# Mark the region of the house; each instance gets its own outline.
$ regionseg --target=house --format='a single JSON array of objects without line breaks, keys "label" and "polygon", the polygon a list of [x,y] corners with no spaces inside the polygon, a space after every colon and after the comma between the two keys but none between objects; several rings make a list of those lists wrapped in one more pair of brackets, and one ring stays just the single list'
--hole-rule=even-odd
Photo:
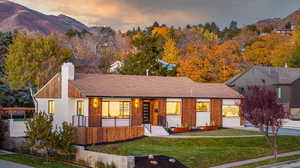
[{"label": "house", "polygon": [[[172,77],[150,76],[103,74],[91,74],[75,73],[73,63],[64,63],[62,66],[62,71],[54,76],[50,81],[35,94],[36,104],[38,111],[44,111],[53,115],[53,119],[54,124],[60,125],[65,121],[83,129],[88,128],[110,129],[107,134],[112,134],[114,130],[123,128],[142,127],[149,134],[156,129],[161,130],[166,127],[197,127],[211,124],[212,123],[219,126],[226,126],[227,123],[232,124],[229,116],[234,117],[236,126],[240,125],[239,113],[237,104],[240,98],[240,94],[224,84],[216,83],[197,83],[185,77]],[[131,129],[128,133],[134,133]],[[85,138],[84,143],[88,142]]]},{"label": "house", "polygon": [[291,118],[296,119],[300,119],[300,92],[299,94],[300,86],[300,68],[276,67],[257,66],[253,66],[246,71],[242,73],[237,75],[231,79],[224,83],[232,88],[241,93],[249,86],[254,85],[265,85],[275,90],[277,94],[279,101],[284,104],[285,108],[289,113]]},{"label": "house", "polygon": [[123,62],[119,61],[115,61],[114,63],[110,65],[109,71],[110,73],[114,73],[118,71],[124,64]]},{"label": "house", "polygon": [[[124,66],[124,63],[121,61],[116,61],[110,65],[109,71],[110,73],[114,73],[118,71],[120,68]],[[160,65],[168,70],[173,70],[176,66],[176,64],[170,64],[162,60],[158,59],[157,61]]]}]

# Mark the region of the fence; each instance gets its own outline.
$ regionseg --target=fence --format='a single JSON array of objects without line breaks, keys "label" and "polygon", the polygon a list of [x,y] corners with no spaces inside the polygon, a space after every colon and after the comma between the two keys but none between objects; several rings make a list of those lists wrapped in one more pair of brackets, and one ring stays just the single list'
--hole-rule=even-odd
[{"label": "fence", "polygon": [[102,143],[114,142],[127,140],[145,136],[144,135],[144,127],[140,126],[132,126],[130,127],[77,127],[76,130],[77,140],[77,144],[84,145]]}]

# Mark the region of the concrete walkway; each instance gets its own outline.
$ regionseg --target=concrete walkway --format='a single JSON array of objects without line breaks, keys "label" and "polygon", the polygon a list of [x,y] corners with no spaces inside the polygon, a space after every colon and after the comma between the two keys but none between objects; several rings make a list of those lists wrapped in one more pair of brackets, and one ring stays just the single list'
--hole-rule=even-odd
[{"label": "concrete walkway", "polygon": [[242,138],[257,137],[261,137],[264,135],[249,135],[233,136],[185,136],[175,135],[172,135],[168,136],[153,136],[151,137],[167,138]]},{"label": "concrete walkway", "polygon": [[27,166],[20,164],[4,160],[0,160],[0,167],[3,168],[32,168],[34,167]]},{"label": "concrete walkway", "polygon": [[[210,168],[228,168],[233,167],[240,166],[256,162],[265,161],[263,160],[271,159],[275,156],[272,155],[271,156],[267,156],[253,159],[241,161],[229,163],[223,165],[212,167]],[[280,157],[285,157],[289,156],[296,155],[300,154],[300,151],[296,151],[294,152],[282,153],[277,156]]]}]

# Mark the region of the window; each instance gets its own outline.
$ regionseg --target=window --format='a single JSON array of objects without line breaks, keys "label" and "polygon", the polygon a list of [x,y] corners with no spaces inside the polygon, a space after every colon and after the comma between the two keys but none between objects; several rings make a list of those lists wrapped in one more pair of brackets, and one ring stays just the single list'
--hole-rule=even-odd
[{"label": "window", "polygon": [[110,101],[108,102],[102,102],[102,117],[105,118],[129,118],[130,112],[130,102],[124,102],[126,101],[120,102],[114,102]]},{"label": "window", "polygon": [[239,106],[233,105],[223,105],[223,116],[226,117],[238,117],[239,115]]},{"label": "window", "polygon": [[50,114],[54,114],[55,112],[55,104],[54,100],[49,100],[48,103],[48,113]]},{"label": "window", "polygon": [[82,100],[78,100],[77,103],[77,115],[84,115],[84,108],[83,101]]},{"label": "window", "polygon": [[181,113],[181,102],[167,102],[166,105],[167,103],[166,112],[167,110],[167,115],[180,115]]},{"label": "window", "polygon": [[209,102],[197,102],[196,105],[196,112],[209,112]]}]

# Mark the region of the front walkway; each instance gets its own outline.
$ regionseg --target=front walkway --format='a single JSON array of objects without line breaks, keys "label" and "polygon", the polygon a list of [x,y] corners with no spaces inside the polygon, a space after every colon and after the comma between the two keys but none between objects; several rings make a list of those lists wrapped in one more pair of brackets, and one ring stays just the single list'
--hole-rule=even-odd
[{"label": "front walkway", "polygon": [[[278,134],[279,135],[295,136],[300,136],[300,129],[284,128],[280,128]],[[247,127],[235,127],[234,129],[248,130],[253,131],[259,131],[259,129],[251,126]]]},{"label": "front walkway", "polygon": [[[271,156],[267,156],[253,159],[241,161],[229,163],[218,166],[212,167],[210,168],[228,168],[233,167],[240,166],[256,162],[265,161],[263,160],[271,159],[275,156],[272,155]],[[285,157],[289,156],[296,155],[300,154],[300,151],[294,151],[296,152],[292,152],[282,153],[277,156],[279,157]]]}]

